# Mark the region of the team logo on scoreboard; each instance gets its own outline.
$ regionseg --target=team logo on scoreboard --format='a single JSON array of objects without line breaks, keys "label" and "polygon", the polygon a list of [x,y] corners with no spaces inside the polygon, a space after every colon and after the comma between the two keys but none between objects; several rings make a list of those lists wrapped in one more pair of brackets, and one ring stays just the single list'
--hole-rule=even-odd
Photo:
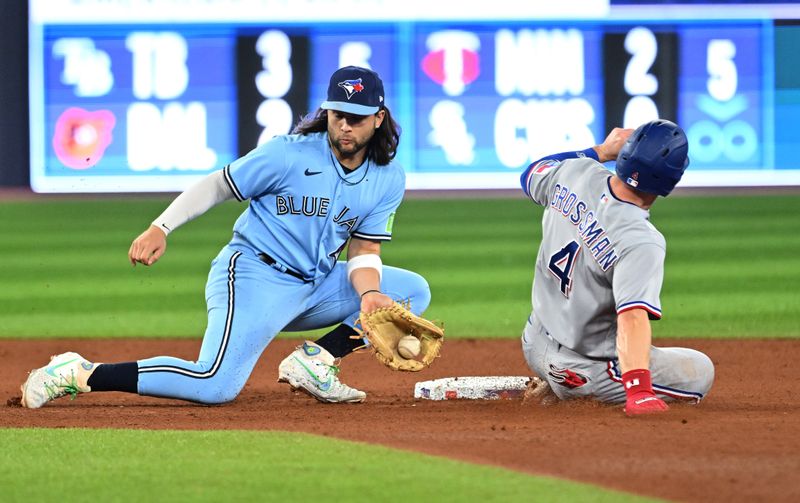
[{"label": "team logo on scoreboard", "polygon": [[446,30],[432,33],[428,37],[426,43],[429,51],[424,57],[421,63],[423,72],[432,80],[441,86],[446,94],[450,96],[458,96],[462,94],[467,86],[478,78],[480,71],[480,60],[478,52],[480,48],[480,40],[476,34],[467,31],[453,30]]},{"label": "team logo on scoreboard", "polygon": [[338,87],[341,87],[345,92],[348,100],[356,93],[363,91],[364,89],[361,78],[357,79],[347,80],[338,83]]},{"label": "team logo on scoreboard", "polygon": [[72,107],[64,111],[57,120],[52,143],[57,158],[66,166],[73,169],[87,169],[97,164],[102,158],[106,149],[112,140],[112,131],[115,125],[116,119],[113,113],[107,110],[101,110],[92,112],[76,107]]}]

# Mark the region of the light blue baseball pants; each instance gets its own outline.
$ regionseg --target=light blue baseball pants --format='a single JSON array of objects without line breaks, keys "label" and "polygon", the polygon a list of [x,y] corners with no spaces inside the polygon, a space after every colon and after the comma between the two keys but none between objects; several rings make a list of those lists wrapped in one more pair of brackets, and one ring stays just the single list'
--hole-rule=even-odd
[{"label": "light blue baseball pants", "polygon": [[[280,331],[302,331],[326,327],[344,322],[352,327],[359,314],[361,300],[348,280],[345,262],[339,262],[326,277],[313,282],[304,282],[265,264],[250,250],[226,246],[212,262],[206,287],[208,322],[198,359],[194,362],[163,356],[138,361],[138,392],[142,395],[182,399],[209,404],[223,403],[233,400],[244,386],[261,354]],[[416,273],[384,265],[381,286],[381,291],[398,301],[410,300],[410,311],[420,315],[430,304],[430,289],[425,279]]]}]

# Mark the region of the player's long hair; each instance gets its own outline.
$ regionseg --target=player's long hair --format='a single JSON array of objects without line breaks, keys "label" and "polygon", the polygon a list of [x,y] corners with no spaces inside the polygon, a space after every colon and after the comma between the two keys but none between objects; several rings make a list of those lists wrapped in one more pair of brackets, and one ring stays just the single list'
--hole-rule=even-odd
[{"label": "player's long hair", "polygon": [[[396,155],[401,132],[401,128],[394,120],[388,108],[384,106],[385,115],[384,119],[367,146],[367,157],[378,165],[387,165]],[[317,132],[327,132],[327,110],[319,109],[301,118],[291,133],[304,135]]]}]

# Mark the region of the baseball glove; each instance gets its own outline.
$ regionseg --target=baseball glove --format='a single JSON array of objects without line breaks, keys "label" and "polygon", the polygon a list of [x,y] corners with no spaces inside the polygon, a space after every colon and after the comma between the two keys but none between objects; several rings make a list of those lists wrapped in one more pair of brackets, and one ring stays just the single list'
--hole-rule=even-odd
[{"label": "baseball glove", "polygon": [[[375,356],[379,361],[393,370],[410,371],[419,371],[430,365],[435,358],[439,356],[443,340],[444,333],[443,329],[431,322],[414,314],[400,304],[395,302],[392,306],[385,308],[380,308],[370,313],[361,313],[359,320],[356,324],[356,330],[369,341],[375,352]],[[416,359],[407,359],[400,355],[397,349],[399,340],[410,334],[420,340],[420,352]]]}]

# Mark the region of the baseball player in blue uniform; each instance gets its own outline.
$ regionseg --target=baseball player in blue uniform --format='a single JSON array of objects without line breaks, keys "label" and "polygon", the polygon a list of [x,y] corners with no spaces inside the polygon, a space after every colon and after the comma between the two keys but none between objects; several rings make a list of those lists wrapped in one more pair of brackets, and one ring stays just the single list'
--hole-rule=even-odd
[{"label": "baseball player in blue uniform", "polygon": [[[405,191],[405,171],[393,161],[401,132],[384,103],[383,83],[375,72],[361,67],[344,67],[332,74],[326,100],[316,112],[304,117],[291,134],[274,138],[183,192],[130,246],[129,262],[151,266],[165,253],[168,233],[226,200],[250,201],[235,224],[232,239],[213,260],[206,287],[208,324],[196,362],[165,356],[114,364],[93,363],[72,352],[55,356],[47,366],[32,371],[22,387],[22,405],[34,409],[59,396],[91,391],[121,391],[214,404],[232,401],[243,387],[263,351],[280,331],[302,331],[337,325],[334,329],[315,342],[305,341],[279,365],[279,379],[325,402],[362,402],[366,394],[339,381],[337,360],[365,344],[352,329],[360,313],[390,306],[395,301],[409,301],[411,311],[420,315],[430,303],[429,285],[421,275],[381,264],[381,243],[391,240],[393,219]],[[347,262],[336,260],[347,245]]]},{"label": "baseball player in blue uniform", "polygon": [[[667,401],[681,399],[698,402],[708,393],[714,378],[714,365],[705,354],[688,348],[658,348],[651,345],[651,321],[662,318],[660,298],[666,245],[663,235],[649,222],[649,209],[658,196],[667,196],[681,178],[689,163],[687,138],[679,126],[663,119],[646,123],[635,130],[615,128],[601,145],[579,152],[559,153],[531,164],[521,176],[522,191],[536,203],[545,207],[542,223],[543,235],[537,258],[532,295],[533,310],[522,334],[523,351],[528,365],[560,399],[587,397],[608,403],[624,403],[629,416],[668,410]],[[616,159],[615,175],[599,163]]]}]

